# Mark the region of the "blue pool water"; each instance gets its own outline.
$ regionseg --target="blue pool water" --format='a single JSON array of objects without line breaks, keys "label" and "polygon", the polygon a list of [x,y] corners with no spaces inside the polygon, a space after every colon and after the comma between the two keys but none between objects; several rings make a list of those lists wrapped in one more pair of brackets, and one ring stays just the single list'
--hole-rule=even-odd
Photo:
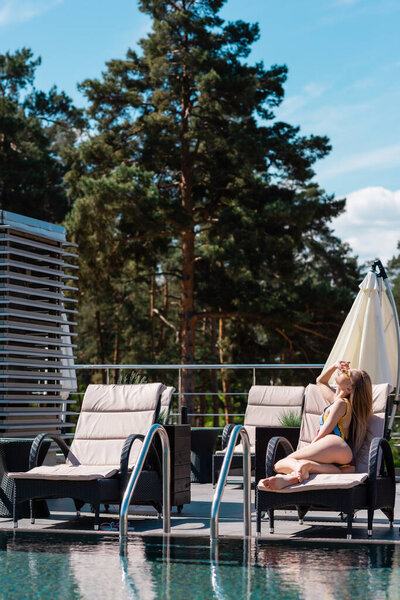
[{"label": "blue pool water", "polygon": [[214,598],[219,600],[248,599],[310,600],[333,599],[372,600],[400,598],[400,547],[396,545],[370,544],[342,544],[284,543],[254,540],[249,544],[241,540],[223,539],[212,549],[207,538],[183,538],[171,537],[168,542],[159,537],[129,537],[128,552],[126,559],[120,559],[117,536],[39,534],[17,533],[0,533],[0,599],[14,600],[49,599],[143,599],[200,600]]}]

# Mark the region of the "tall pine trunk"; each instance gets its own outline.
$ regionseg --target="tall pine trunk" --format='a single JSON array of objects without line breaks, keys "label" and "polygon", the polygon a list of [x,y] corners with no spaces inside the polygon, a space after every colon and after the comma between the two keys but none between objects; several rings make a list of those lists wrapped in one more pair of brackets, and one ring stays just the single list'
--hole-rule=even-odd
[{"label": "tall pine trunk", "polygon": [[[182,263],[181,286],[181,360],[182,364],[193,364],[195,360],[195,330],[194,281],[194,252],[195,238],[193,214],[193,199],[192,195],[193,173],[193,166],[190,154],[190,148],[187,136],[189,128],[190,104],[190,90],[186,65],[183,61],[181,109],[180,136],[181,160],[181,199],[187,222],[182,234]],[[188,394],[194,394],[194,370],[183,369],[183,379],[182,383],[184,396],[185,403],[188,407],[188,411],[192,413],[193,403],[193,396]],[[188,42],[185,34],[183,41],[184,57],[188,55]]]},{"label": "tall pine trunk", "polygon": [[150,289],[150,352],[151,360],[154,361],[155,357],[155,324],[154,319],[155,297],[155,279],[154,274],[151,278]]},{"label": "tall pine trunk", "polygon": [[[231,391],[231,387],[228,373],[226,369],[221,368],[221,377],[224,407],[225,419],[225,424],[229,423],[229,422],[232,417],[228,416],[233,412],[230,393]],[[224,348],[223,344],[225,339],[225,322],[223,318],[219,318],[219,339],[218,337],[219,353],[220,363],[223,364],[225,360]]]},{"label": "tall pine trunk", "polygon": [[[97,337],[98,351],[100,359],[100,364],[105,364],[104,346],[103,341],[101,322],[100,311],[96,310],[95,314],[96,330]],[[106,384],[107,379],[106,369],[101,369],[102,384]]]},{"label": "tall pine trunk", "polygon": [[[216,427],[220,426],[218,412],[219,414],[219,408],[218,389],[217,370],[213,369],[210,372],[211,388],[211,392],[216,395],[212,395],[212,402],[213,422],[213,426]],[[210,319],[211,335],[211,350],[210,355],[214,358],[217,345],[216,326],[215,319]],[[211,362],[216,362],[213,358]]]}]

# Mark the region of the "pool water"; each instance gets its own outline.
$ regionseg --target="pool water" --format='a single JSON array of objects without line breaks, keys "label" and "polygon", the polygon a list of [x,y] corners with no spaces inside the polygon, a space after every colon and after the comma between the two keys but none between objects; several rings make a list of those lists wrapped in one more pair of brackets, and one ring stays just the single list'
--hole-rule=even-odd
[{"label": "pool water", "polygon": [[129,536],[127,558],[120,558],[117,536],[41,534],[36,533],[16,532],[12,533],[0,533],[0,599],[14,600],[49,599],[139,599],[204,600],[214,598],[221,600],[254,599],[305,600],[346,599],[359,600],[400,599],[400,546],[392,544],[328,544],[258,541],[245,542],[241,540],[223,539],[211,548],[208,538],[160,537],[145,537]]}]

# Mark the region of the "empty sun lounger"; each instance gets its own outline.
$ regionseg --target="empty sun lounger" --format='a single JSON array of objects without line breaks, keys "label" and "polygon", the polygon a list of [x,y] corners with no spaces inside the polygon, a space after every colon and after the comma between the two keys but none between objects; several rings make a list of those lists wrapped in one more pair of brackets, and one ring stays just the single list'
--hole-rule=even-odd
[{"label": "empty sun lounger", "polygon": [[[14,526],[17,526],[16,505],[25,500],[40,498],[73,498],[78,512],[85,502],[93,505],[95,510],[95,529],[98,529],[100,504],[119,504],[121,499],[128,472],[134,465],[142,446],[141,441],[157,418],[160,408],[160,400],[163,387],[161,383],[130,385],[89,385],[84,397],[74,439],[70,449],[61,437],[48,434],[40,434],[33,442],[30,459],[30,470],[26,472],[12,472],[8,475],[15,480],[14,509]],[[152,504],[160,513],[162,501],[161,469],[157,453],[155,451],[149,455],[146,467],[140,476],[133,499],[134,504]],[[66,458],[66,463],[53,466],[36,466],[41,444],[47,439],[52,439],[59,445]]]},{"label": "empty sun lounger", "polygon": [[[254,468],[254,462],[256,439],[256,427],[282,427],[281,419],[285,413],[291,412],[300,417],[302,410],[304,395],[304,386],[270,386],[254,385],[249,389],[248,400],[244,421],[244,425],[249,436],[252,458],[252,468]],[[222,449],[213,455],[213,473],[212,480],[214,485],[221,469],[229,439],[230,434],[234,426],[233,424],[229,424],[224,427],[222,438]],[[242,467],[243,459],[243,448],[241,442],[235,448],[231,464],[231,470]]]}]

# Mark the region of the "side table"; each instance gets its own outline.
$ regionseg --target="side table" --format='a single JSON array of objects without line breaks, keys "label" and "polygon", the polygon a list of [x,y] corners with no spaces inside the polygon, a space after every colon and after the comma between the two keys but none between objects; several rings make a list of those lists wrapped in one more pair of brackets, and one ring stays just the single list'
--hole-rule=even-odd
[{"label": "side table", "polygon": [[212,483],[212,456],[218,437],[222,432],[222,427],[192,427],[191,432],[191,481],[199,483]]},{"label": "side table", "polygon": [[190,479],[190,449],[191,429],[190,425],[164,425],[167,432],[170,444],[171,456],[171,506],[177,506],[179,513],[184,504],[189,504],[191,500]]},{"label": "side table", "polygon": [[[0,517],[7,518],[12,518],[13,512],[14,480],[8,477],[8,472],[27,471],[29,467],[29,455],[33,440],[32,439],[10,438],[0,438]],[[35,516],[38,518],[44,518],[49,516],[49,511],[45,500],[34,500],[35,508]],[[18,518],[25,518],[30,516],[29,501],[19,504],[18,509]],[[39,456],[39,465],[41,465],[47,452],[51,442],[49,441],[43,443]]]}]

